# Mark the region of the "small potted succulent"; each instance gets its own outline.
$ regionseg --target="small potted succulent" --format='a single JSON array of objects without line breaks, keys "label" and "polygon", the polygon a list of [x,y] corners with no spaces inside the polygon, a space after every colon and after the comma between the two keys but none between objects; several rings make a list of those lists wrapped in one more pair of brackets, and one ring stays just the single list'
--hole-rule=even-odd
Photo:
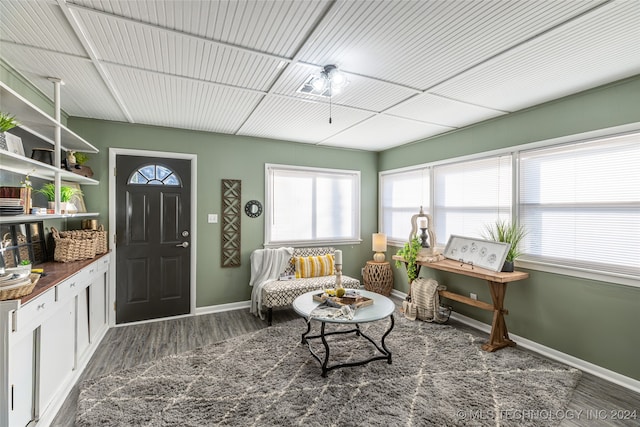
[{"label": "small potted succulent", "polygon": [[75,158],[78,165],[82,166],[88,161],[89,157],[86,153],[80,152],[75,152]]},{"label": "small potted succulent", "polygon": [[19,125],[19,124],[15,119],[15,117],[10,115],[6,113],[0,112],[0,148],[7,149],[6,139],[5,132]]},{"label": "small potted succulent", "polygon": [[27,259],[26,259],[20,262],[19,268],[28,274],[31,273],[32,268],[32,264],[31,260]]}]

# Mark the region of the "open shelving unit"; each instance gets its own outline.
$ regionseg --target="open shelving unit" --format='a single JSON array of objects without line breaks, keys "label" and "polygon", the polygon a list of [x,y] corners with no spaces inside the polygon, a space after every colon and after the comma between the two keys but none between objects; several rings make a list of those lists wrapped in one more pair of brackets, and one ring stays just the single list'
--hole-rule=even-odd
[{"label": "open shelving unit", "polygon": [[55,167],[35,160],[6,151],[0,151],[0,164],[2,169],[21,174],[43,179],[54,180],[57,173],[60,174],[61,180],[69,182],[73,182],[85,185],[98,185],[99,181],[61,169]]},{"label": "open shelving unit", "polygon": [[[53,181],[56,186],[56,194],[59,194],[59,189],[62,181],[72,182],[84,185],[98,185],[99,181],[73,173],[60,168],[60,150],[93,153],[99,153],[98,149],[62,124],[59,119],[60,115],[59,89],[61,82],[57,79],[51,79],[54,83],[56,96],[55,103],[55,118],[53,118],[9,87],[4,82],[0,82],[0,111],[13,115],[19,123],[19,127],[39,139],[53,146],[56,157],[55,166],[40,162],[8,151],[0,150],[0,169]],[[0,223],[20,221],[30,221],[44,219],[97,216],[97,213],[61,214],[59,200],[56,200],[55,214],[45,215],[29,215],[7,216],[0,217]]]},{"label": "open shelving unit", "polygon": [[21,128],[44,141],[54,146],[56,145],[55,136],[56,127],[59,126],[61,131],[60,148],[66,151],[77,151],[93,153],[100,152],[97,148],[56,120],[26,99],[10,88],[4,83],[0,81],[0,111],[9,113],[15,116],[19,123]]}]

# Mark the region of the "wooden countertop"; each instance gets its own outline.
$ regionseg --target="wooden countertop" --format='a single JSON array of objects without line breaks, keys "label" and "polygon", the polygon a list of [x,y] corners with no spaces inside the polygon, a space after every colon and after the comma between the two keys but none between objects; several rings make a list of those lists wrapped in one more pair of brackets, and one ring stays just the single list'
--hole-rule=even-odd
[{"label": "wooden countertop", "polygon": [[59,283],[72,276],[87,266],[105,256],[110,255],[108,253],[98,255],[94,258],[86,260],[65,263],[59,262],[48,262],[36,265],[34,268],[40,268],[44,269],[45,276],[41,276],[33,290],[30,294],[21,298],[21,305],[25,304]]}]

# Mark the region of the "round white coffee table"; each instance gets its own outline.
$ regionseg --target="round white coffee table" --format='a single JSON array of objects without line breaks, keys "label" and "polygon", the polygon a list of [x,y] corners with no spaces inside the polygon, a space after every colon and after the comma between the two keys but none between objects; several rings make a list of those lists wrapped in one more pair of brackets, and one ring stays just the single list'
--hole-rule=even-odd
[{"label": "round white coffee table", "polygon": [[[363,290],[357,290],[360,295],[373,300],[373,304],[356,309],[353,318],[349,319],[343,316],[335,318],[323,318],[311,317],[312,310],[322,303],[314,300],[312,296],[322,292],[318,291],[308,292],[296,298],[293,303],[293,307],[296,312],[307,320],[308,328],[302,335],[302,343],[307,345],[311,354],[322,366],[322,376],[326,378],[328,371],[343,367],[360,366],[375,360],[387,360],[388,365],[392,363],[391,351],[385,346],[385,339],[394,327],[394,318],[395,304],[388,298],[377,293]],[[363,337],[373,344],[381,354],[365,360],[343,363],[339,363],[329,366],[330,348],[325,336],[354,333],[358,337]],[[390,320],[389,327],[382,336],[379,344],[360,330],[359,324],[384,320],[387,316]],[[323,361],[312,349],[310,340],[320,338],[325,349],[325,356]],[[353,329],[325,332],[326,323],[348,325],[354,325]],[[311,321],[317,321],[321,323],[321,331],[319,335],[307,336],[311,330]]]}]

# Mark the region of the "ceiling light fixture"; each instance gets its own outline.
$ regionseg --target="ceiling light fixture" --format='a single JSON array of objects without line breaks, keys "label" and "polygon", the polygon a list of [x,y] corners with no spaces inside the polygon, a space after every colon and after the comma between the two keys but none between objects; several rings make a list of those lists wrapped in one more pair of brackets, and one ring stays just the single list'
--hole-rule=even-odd
[{"label": "ceiling light fixture", "polygon": [[349,82],[345,74],[338,69],[336,65],[325,65],[320,73],[309,76],[305,82],[298,90],[299,93],[328,97],[330,102],[330,112],[329,123],[332,123],[331,113],[332,103],[332,96],[340,93],[343,88],[347,86]]},{"label": "ceiling light fixture", "polygon": [[334,65],[326,65],[318,76],[314,77],[311,81],[311,84],[315,90],[323,92],[325,91],[329,91],[328,96],[330,97],[335,94],[338,94],[348,83],[345,75]]}]

